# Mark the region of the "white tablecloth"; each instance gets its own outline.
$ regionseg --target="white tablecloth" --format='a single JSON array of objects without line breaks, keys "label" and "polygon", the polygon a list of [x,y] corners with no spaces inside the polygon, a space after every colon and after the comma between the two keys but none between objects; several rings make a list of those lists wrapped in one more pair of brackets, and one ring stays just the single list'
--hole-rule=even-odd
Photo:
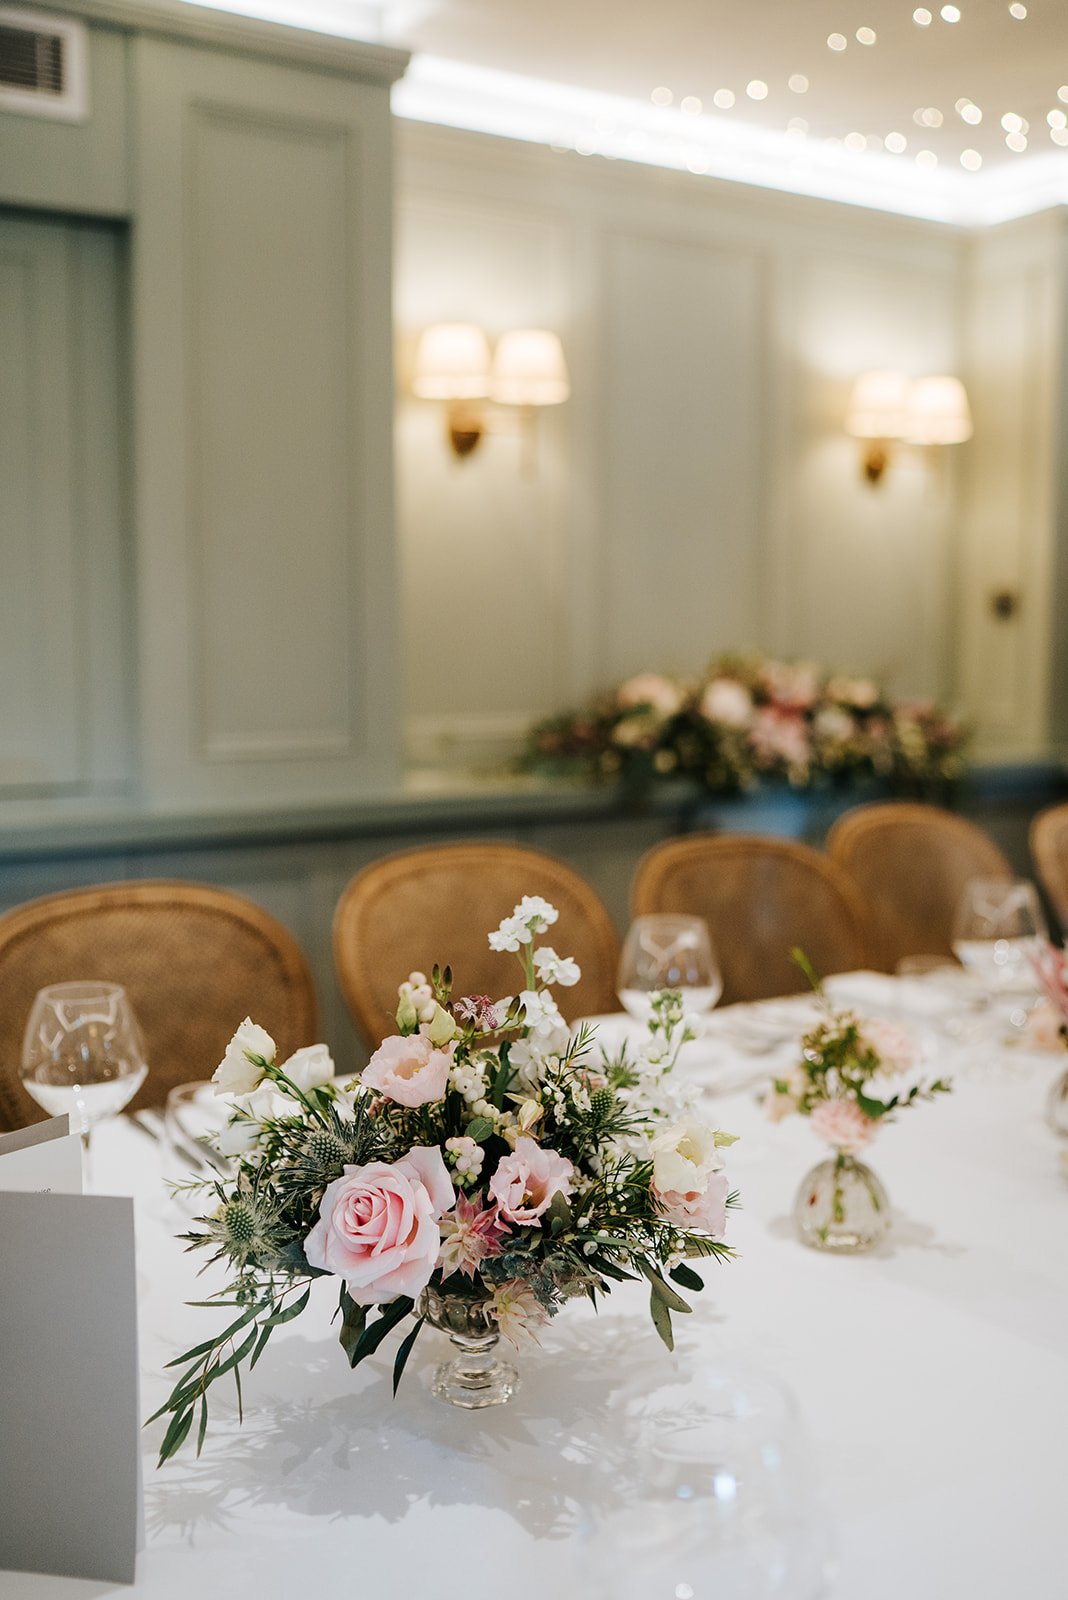
[{"label": "white tablecloth", "polygon": [[[430,1397],[426,1373],[444,1352],[442,1336],[425,1331],[395,1401],[385,1353],[350,1372],[329,1325],[335,1290],[323,1284],[303,1317],[277,1333],[245,1387],[245,1427],[220,1400],[199,1462],[189,1448],[159,1473],[155,1466],[161,1423],[144,1433],[147,1540],[134,1589],[0,1572],[1,1600],[99,1600],[130,1593],[151,1600],[213,1600],[213,1596],[430,1595],[446,1600],[531,1600],[578,1594],[576,1527],[591,1476],[567,1441],[596,1426],[613,1384],[647,1371],[653,1383],[705,1363],[754,1362],[793,1390],[810,1434],[812,1463],[834,1523],[834,1600],[1061,1599],[1068,1591],[1064,1498],[1068,1427],[1068,1180],[1041,1111],[1058,1060],[1015,1053],[1000,1070],[961,1079],[954,1095],[902,1115],[870,1152],[896,1210],[891,1237],[869,1257],[829,1258],[798,1244],[788,1219],[796,1187],[822,1151],[800,1118],[772,1128],[756,1110],[752,1085],[708,1099],[718,1125],[742,1135],[729,1164],[744,1201],[729,1230],[741,1259],[713,1270],[671,1358],[655,1339],[642,1290],[620,1289],[595,1318],[587,1305],[566,1308],[542,1349],[518,1358],[524,1383],[511,1405],[484,1413],[460,1413]],[[94,1187],[136,1196],[143,1401],[146,1416],[166,1394],[163,1363],[217,1326],[216,1313],[185,1307],[210,1285],[172,1236],[184,1222],[159,1183],[157,1150],[122,1120],[98,1130]],[[691,1071],[726,1085],[765,1071],[784,1056],[744,1054],[727,1012],[692,1050]],[[905,991],[884,984],[873,991],[891,1006]],[[951,1064],[951,1045],[933,1033],[931,1049]]]}]

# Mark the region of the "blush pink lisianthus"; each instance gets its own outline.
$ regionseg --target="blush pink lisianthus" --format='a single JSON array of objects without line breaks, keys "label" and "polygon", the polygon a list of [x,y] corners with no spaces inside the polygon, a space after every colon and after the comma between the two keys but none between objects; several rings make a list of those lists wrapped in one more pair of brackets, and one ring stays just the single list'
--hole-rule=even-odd
[{"label": "blush pink lisianthus", "polygon": [[310,1264],[344,1279],[351,1298],[360,1305],[383,1304],[403,1295],[415,1298],[426,1286],[436,1266],[440,1247],[439,1218],[454,1204],[455,1193],[438,1147],[415,1146],[396,1163],[375,1162],[345,1168],[342,1176],[327,1186],[320,1204],[320,1216],[305,1240],[305,1254]]},{"label": "blush pink lisianthus", "polygon": [[871,1142],[877,1127],[876,1120],[866,1115],[853,1100],[831,1100],[820,1103],[813,1109],[810,1119],[812,1128],[817,1136],[843,1154],[856,1155]]},{"label": "blush pink lisianthus", "polygon": [[657,1199],[662,1215],[677,1227],[686,1231],[701,1231],[717,1239],[723,1237],[726,1227],[726,1203],[730,1186],[725,1174],[716,1172],[710,1175],[704,1190],[683,1194],[677,1191],[657,1192]]},{"label": "blush pink lisianthus", "polygon": [[538,1222],[557,1192],[567,1197],[571,1193],[574,1168],[570,1160],[540,1146],[531,1137],[521,1136],[516,1141],[514,1152],[501,1160],[489,1184],[489,1193],[497,1202],[500,1214],[506,1221],[520,1225],[532,1225]]},{"label": "blush pink lisianthus", "polygon": [[452,1064],[453,1046],[436,1049],[427,1036],[420,1033],[405,1037],[393,1036],[387,1038],[373,1054],[360,1079],[362,1085],[377,1091],[395,1102],[410,1108],[439,1101],[444,1097]]}]

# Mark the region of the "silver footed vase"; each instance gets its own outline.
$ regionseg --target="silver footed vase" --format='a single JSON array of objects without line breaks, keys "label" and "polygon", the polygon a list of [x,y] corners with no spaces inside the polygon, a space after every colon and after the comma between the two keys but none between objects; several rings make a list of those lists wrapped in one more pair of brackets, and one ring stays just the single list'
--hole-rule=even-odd
[{"label": "silver footed vase", "polygon": [[431,1383],[432,1391],[437,1398],[464,1409],[477,1409],[506,1403],[515,1393],[519,1383],[517,1369],[496,1354],[500,1336],[496,1321],[490,1310],[491,1301],[488,1296],[443,1293],[429,1285],[420,1298],[417,1310],[430,1325],[448,1335],[457,1353],[437,1367]]},{"label": "silver footed vase", "polygon": [[854,1156],[838,1150],[829,1158],[816,1165],[803,1180],[794,1202],[794,1218],[801,1241],[813,1248],[840,1254],[860,1253],[871,1249],[886,1235],[891,1224],[891,1211],[888,1196],[879,1178],[869,1167]]}]

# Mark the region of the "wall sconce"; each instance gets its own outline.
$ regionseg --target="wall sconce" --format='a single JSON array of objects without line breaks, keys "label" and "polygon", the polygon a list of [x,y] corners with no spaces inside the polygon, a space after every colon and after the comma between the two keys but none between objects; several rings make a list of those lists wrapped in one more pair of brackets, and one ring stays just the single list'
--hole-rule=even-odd
[{"label": "wall sconce", "polygon": [[497,406],[518,408],[521,423],[532,429],[535,407],[562,403],[570,397],[570,383],[560,340],[554,332],[537,329],[512,330],[500,336],[491,360],[489,341],[481,329],[471,324],[452,323],[430,326],[421,335],[416,354],[412,388],[417,397],[447,401],[446,424],[450,447],[459,458],[471,454],[488,431],[505,431],[503,416],[487,409],[486,400]]},{"label": "wall sconce", "polygon": [[845,431],[866,443],[861,457],[864,478],[873,486],[882,480],[895,443],[930,446],[961,443],[972,437],[972,420],[966,392],[959,378],[947,375],[930,376],[911,381],[902,373],[880,370],[862,374],[854,384]]}]

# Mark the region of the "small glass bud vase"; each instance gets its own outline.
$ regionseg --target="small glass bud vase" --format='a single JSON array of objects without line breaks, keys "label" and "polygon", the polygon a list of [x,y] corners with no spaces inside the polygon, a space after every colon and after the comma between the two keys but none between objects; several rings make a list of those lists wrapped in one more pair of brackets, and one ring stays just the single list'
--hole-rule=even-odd
[{"label": "small glass bud vase", "polygon": [[417,1310],[434,1327],[447,1333],[459,1353],[436,1368],[431,1387],[435,1397],[467,1410],[505,1404],[517,1390],[519,1380],[517,1370],[495,1354],[500,1337],[495,1319],[490,1315],[490,1298],[457,1294],[443,1294],[429,1285],[422,1295]]},{"label": "small glass bud vase", "polygon": [[863,1252],[875,1246],[887,1233],[891,1220],[889,1200],[881,1181],[871,1169],[851,1155],[837,1150],[834,1155],[815,1166],[801,1184],[794,1205],[794,1217],[801,1240],[812,1248],[842,1254]]},{"label": "small glass bud vase", "polygon": [[1046,1120],[1053,1131],[1062,1137],[1068,1138],[1068,1071],[1064,1071],[1054,1082],[1049,1093],[1046,1110]]}]

